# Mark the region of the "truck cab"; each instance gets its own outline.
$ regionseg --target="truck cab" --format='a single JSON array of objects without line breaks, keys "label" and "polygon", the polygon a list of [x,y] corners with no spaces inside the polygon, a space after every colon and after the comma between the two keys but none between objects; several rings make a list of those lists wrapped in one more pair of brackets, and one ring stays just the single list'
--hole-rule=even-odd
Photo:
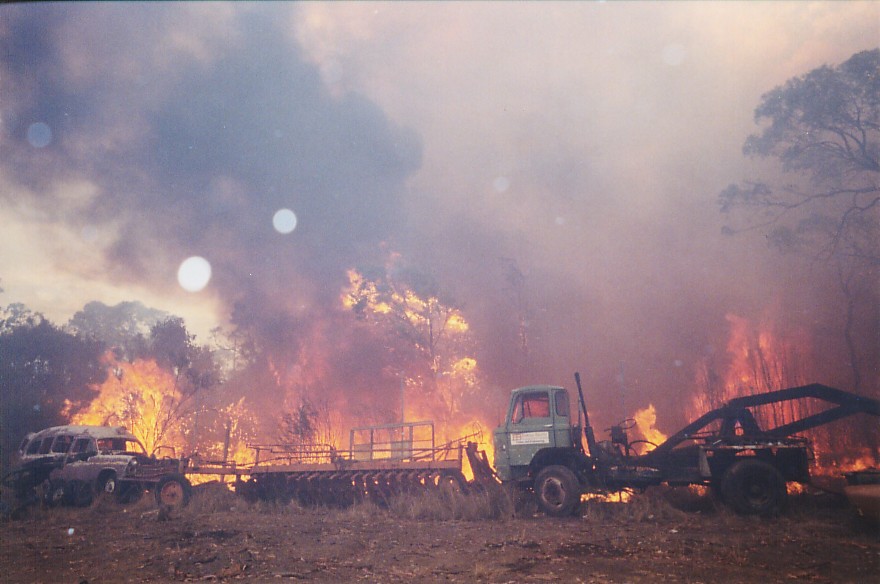
[{"label": "truck cab", "polygon": [[537,385],[519,388],[512,392],[508,410],[504,423],[493,431],[495,450],[495,469],[502,481],[526,479],[536,460],[550,456],[560,448],[569,453],[575,445],[572,428],[569,396],[567,390],[558,386]]}]

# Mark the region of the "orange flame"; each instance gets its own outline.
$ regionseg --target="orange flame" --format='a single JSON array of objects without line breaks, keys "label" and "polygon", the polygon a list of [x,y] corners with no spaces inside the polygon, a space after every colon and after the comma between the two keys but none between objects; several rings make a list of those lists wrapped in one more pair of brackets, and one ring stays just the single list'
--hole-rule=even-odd
[{"label": "orange flame", "polygon": [[636,424],[636,428],[643,438],[650,444],[640,443],[645,448],[641,448],[639,454],[643,454],[653,449],[667,440],[667,436],[655,427],[657,418],[655,406],[649,403],[648,407],[636,411],[633,417]]},{"label": "orange flame", "polygon": [[181,448],[184,444],[180,424],[187,399],[181,394],[171,373],[159,367],[155,361],[138,359],[131,363],[118,361],[109,353],[104,357],[110,373],[104,383],[98,387],[98,395],[86,409],[73,416],[71,422],[75,424],[106,425],[122,425],[140,439],[149,454],[162,447]]}]

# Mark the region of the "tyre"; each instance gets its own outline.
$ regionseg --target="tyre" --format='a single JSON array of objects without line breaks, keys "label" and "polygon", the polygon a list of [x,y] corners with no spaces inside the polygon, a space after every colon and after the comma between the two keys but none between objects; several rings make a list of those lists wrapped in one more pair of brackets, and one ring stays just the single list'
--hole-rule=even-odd
[{"label": "tyre", "polygon": [[580,503],[581,491],[577,478],[569,468],[559,465],[553,465],[545,468],[539,472],[535,481],[534,489],[539,507],[547,515],[558,517],[571,515]]},{"label": "tyre", "polygon": [[98,489],[100,494],[113,496],[118,491],[118,483],[116,475],[111,471],[100,476],[98,480]]},{"label": "tyre", "polygon": [[155,487],[155,497],[157,504],[161,507],[182,507],[189,503],[192,488],[190,483],[183,475],[177,474],[171,474],[162,478]]},{"label": "tyre", "polygon": [[783,509],[787,499],[786,484],[782,475],[775,467],[766,462],[753,459],[746,459],[735,463],[725,472],[721,485],[721,492],[724,502],[728,505],[737,513],[743,515],[754,515],[769,516],[777,514]]},{"label": "tyre", "polygon": [[71,497],[72,504],[78,507],[84,507],[88,506],[92,503],[94,496],[93,488],[91,482],[83,481],[71,481],[68,485],[71,490],[70,498]]},{"label": "tyre", "polygon": [[46,506],[51,508],[60,506],[69,501],[69,497],[64,487],[64,483],[61,481],[51,481],[46,489],[44,493],[44,502]]}]

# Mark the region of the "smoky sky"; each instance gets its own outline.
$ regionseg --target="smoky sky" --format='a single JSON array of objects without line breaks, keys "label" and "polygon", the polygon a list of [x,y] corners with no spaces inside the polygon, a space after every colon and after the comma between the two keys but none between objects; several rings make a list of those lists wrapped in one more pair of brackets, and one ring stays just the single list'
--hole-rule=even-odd
[{"label": "smoky sky", "polygon": [[[305,302],[331,300],[330,290],[338,287],[345,269],[376,255],[378,245],[401,229],[403,180],[420,165],[420,142],[414,132],[391,123],[377,106],[355,92],[334,100],[323,88],[316,68],[304,62],[295,43],[283,35],[281,24],[272,10],[245,11],[234,21],[235,41],[216,45],[206,60],[177,54],[173,79],[132,48],[116,70],[73,84],[63,68],[64,30],[89,11],[61,6],[12,9],[6,51],[10,84],[26,88],[8,110],[5,130],[14,155],[6,170],[23,184],[33,185],[35,194],[49,210],[54,204],[47,185],[83,174],[97,183],[97,195],[64,221],[115,225],[119,236],[106,252],[107,268],[118,277],[140,282],[161,279],[187,255],[201,254],[213,264],[215,282],[229,302],[252,295],[255,302],[267,302],[285,289]],[[174,6],[95,7],[103,18],[135,35],[131,45],[146,44],[174,20]],[[269,229],[272,215],[283,207],[295,211],[299,228],[286,239]],[[53,143],[36,152],[26,139],[27,129],[39,121],[55,132]],[[118,50],[118,37],[95,34],[89,38],[89,55],[109,55]],[[133,130],[122,139],[103,146],[107,136],[132,123]],[[136,30],[140,19],[153,23],[149,35]]]},{"label": "smoky sky", "polygon": [[[101,3],[4,6],[2,30],[2,194],[7,204],[36,209],[47,223],[110,234],[100,250],[105,280],[169,291],[179,262],[196,254],[210,260],[214,274],[208,292],[220,299],[220,321],[236,318],[257,324],[268,340],[291,347],[309,342],[319,320],[335,324],[319,328],[334,370],[323,383],[396,391],[380,344],[354,336],[337,311],[347,268],[383,265],[392,252],[436,280],[471,322],[489,411],[494,412],[512,386],[527,383],[571,384],[573,370],[581,369],[594,403],[608,423],[653,400],[667,419],[680,419],[699,364],[713,358],[723,365],[730,314],[772,323],[778,332],[806,329],[815,341],[805,352],[831,349],[828,360],[809,372],[825,383],[845,385],[846,365],[836,336],[840,301],[832,274],[819,265],[773,254],[761,236],[723,237],[716,199],[722,188],[751,171],[741,153],[742,142],[755,128],[751,115],[762,92],[824,63],[829,52],[794,39],[802,61],[772,70],[787,34],[759,36],[779,25],[692,4],[663,7],[639,3],[316,5],[253,4]],[[772,9],[816,35],[832,10],[818,11],[815,24],[794,4]],[[286,236],[271,229],[272,215],[282,207],[295,211],[298,227]],[[72,195],[71,183],[87,183],[86,194]],[[744,30],[743,37],[724,37],[730,26]]]}]

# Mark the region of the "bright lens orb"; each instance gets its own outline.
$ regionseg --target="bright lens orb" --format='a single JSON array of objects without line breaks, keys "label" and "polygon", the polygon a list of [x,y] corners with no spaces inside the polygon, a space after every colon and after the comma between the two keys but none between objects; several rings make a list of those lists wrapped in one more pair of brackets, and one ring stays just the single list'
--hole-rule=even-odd
[{"label": "bright lens orb", "polygon": [[53,136],[50,127],[45,123],[39,121],[28,126],[27,131],[27,140],[34,148],[42,148],[48,146],[52,141]]},{"label": "bright lens orb", "polygon": [[188,258],[182,262],[178,270],[178,282],[183,289],[189,292],[198,292],[205,288],[211,277],[211,264],[205,259],[198,256],[194,256]]},{"label": "bright lens orb", "polygon": [[274,214],[272,222],[276,231],[282,234],[289,234],[294,230],[297,224],[297,218],[294,212],[289,209],[284,208],[279,210]]}]

